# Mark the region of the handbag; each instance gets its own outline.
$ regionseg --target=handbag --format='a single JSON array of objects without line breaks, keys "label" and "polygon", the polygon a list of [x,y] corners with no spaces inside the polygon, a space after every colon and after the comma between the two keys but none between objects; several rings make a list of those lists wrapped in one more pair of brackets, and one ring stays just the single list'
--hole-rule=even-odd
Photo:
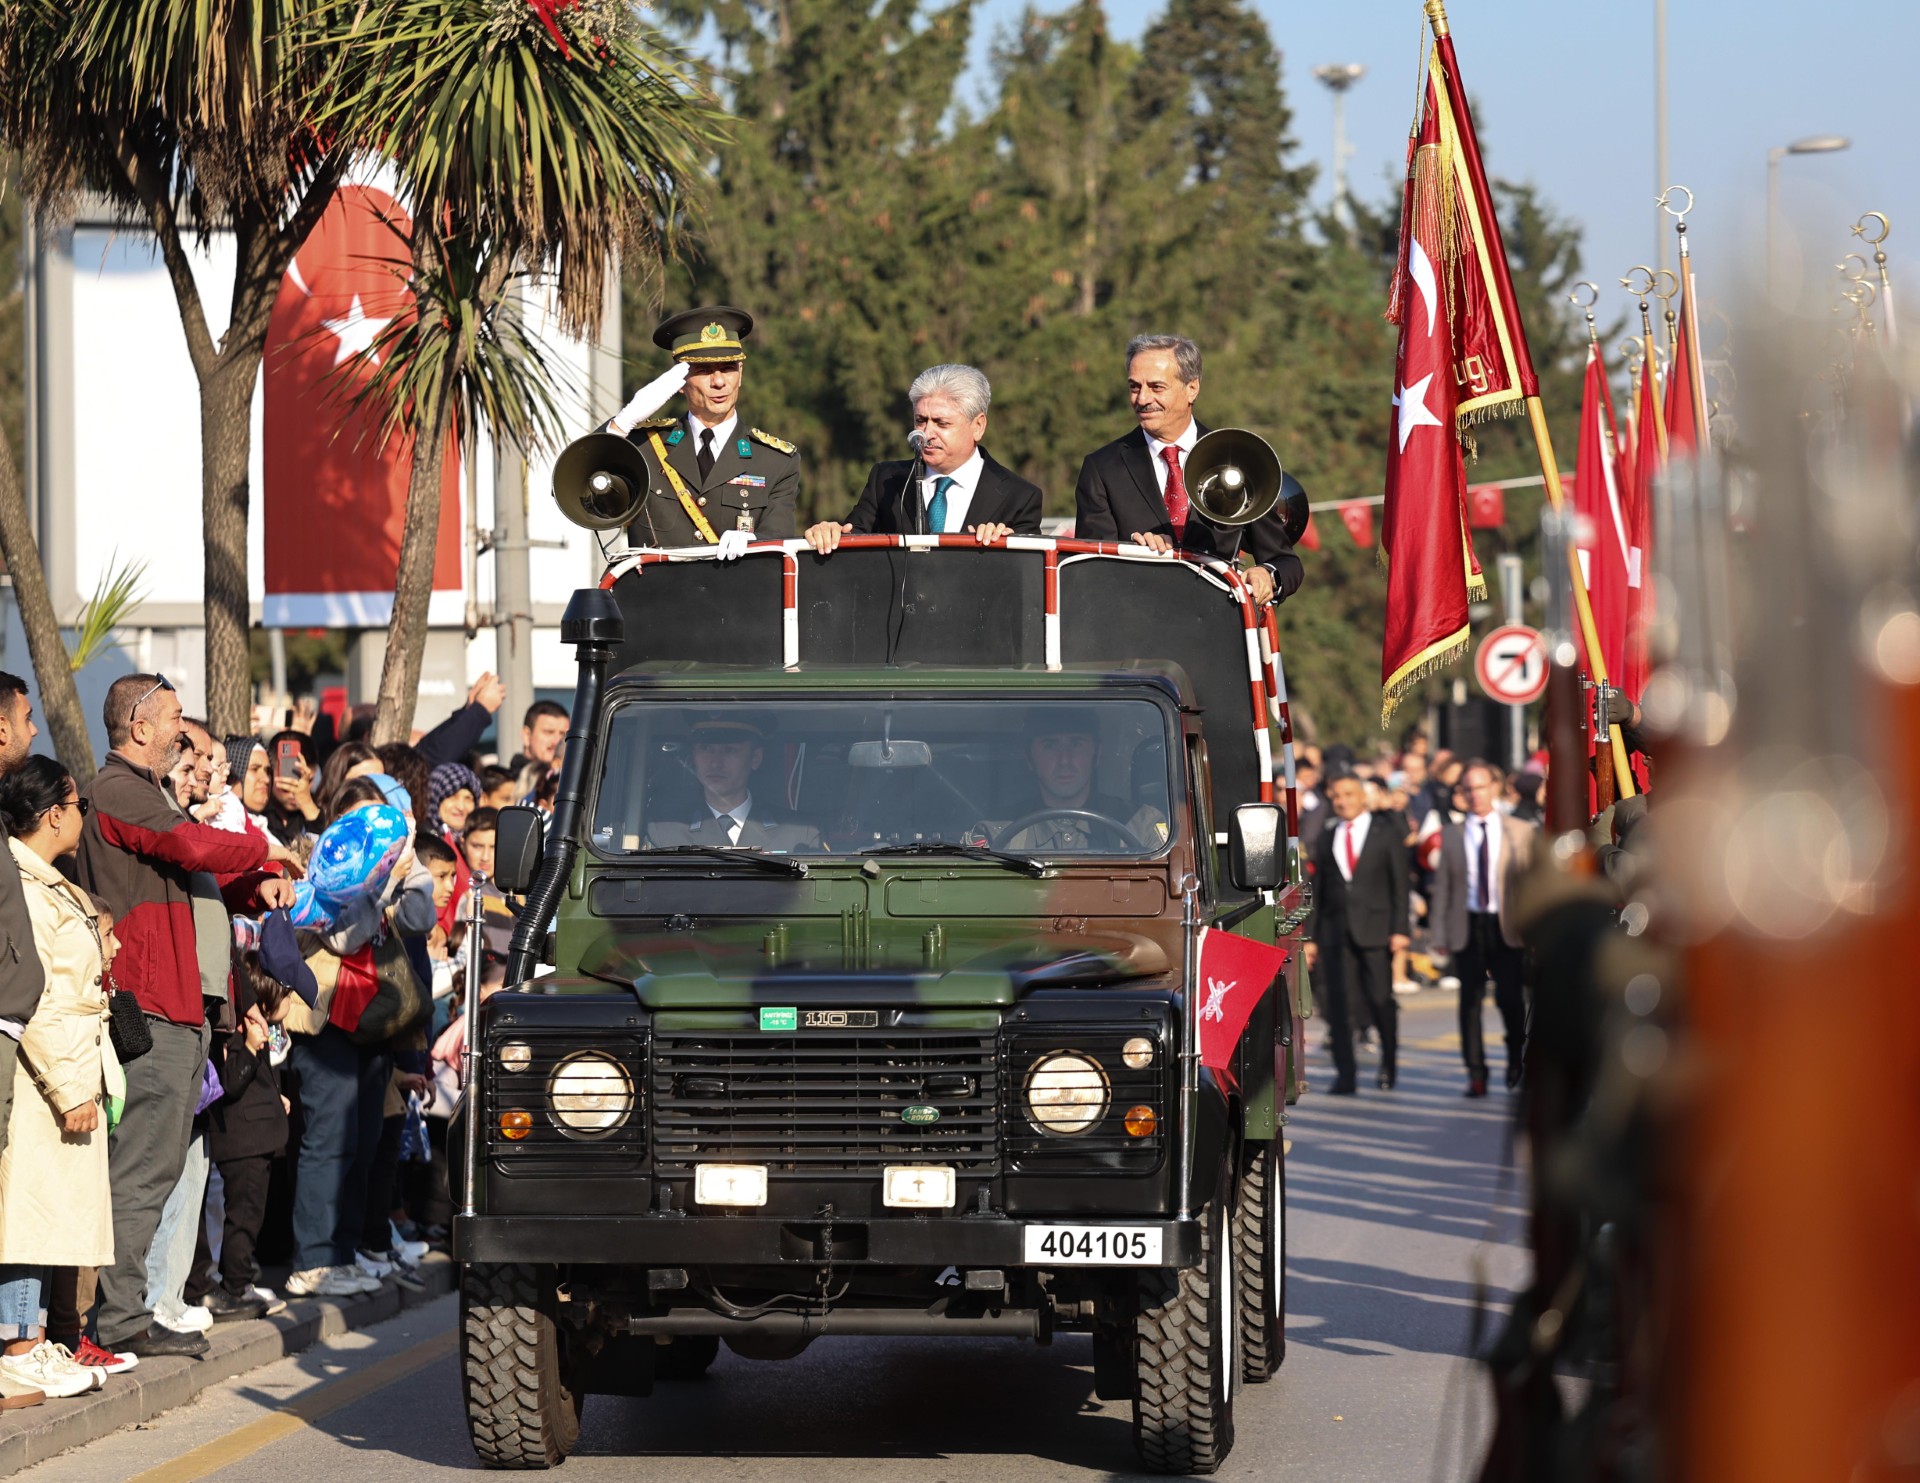
[{"label": "handbag", "polygon": [[89,915],[84,919],[94,936],[101,963],[106,992],[109,1038],[122,1067],[152,1050],[153,1040],[149,1021],[134,995],[120,988],[107,961],[97,919]]},{"label": "handbag", "polygon": [[375,1045],[425,1024],[432,1010],[431,997],[420,983],[398,935],[389,931],[342,959],[336,988],[329,1009],[329,1021],[350,1035],[356,1044]]}]

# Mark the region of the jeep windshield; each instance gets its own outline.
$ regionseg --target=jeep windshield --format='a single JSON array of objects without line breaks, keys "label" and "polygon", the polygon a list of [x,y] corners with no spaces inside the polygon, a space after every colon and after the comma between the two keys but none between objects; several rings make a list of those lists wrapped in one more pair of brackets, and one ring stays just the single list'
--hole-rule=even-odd
[{"label": "jeep windshield", "polygon": [[1043,862],[1069,857],[1153,857],[1164,853],[1177,822],[1169,808],[1169,713],[1145,699],[891,699],[851,698],[712,703],[647,699],[619,703],[610,717],[591,840],[602,854],[719,860],[730,852],[963,862],[970,857],[992,864],[990,851]]}]

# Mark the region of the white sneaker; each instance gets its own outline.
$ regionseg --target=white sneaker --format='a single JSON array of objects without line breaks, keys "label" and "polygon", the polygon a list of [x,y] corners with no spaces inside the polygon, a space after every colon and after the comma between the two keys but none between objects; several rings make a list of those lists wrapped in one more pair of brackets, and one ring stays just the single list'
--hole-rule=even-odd
[{"label": "white sneaker", "polygon": [[392,1274],[393,1263],[362,1251],[356,1251],[354,1263],[359,1272],[377,1282]]},{"label": "white sneaker", "polygon": [[343,1265],[332,1269],[337,1281],[343,1284],[350,1284],[354,1294],[368,1294],[380,1292],[384,1285],[381,1279],[366,1272],[356,1265]]},{"label": "white sneaker", "polygon": [[401,1265],[416,1266],[430,1250],[429,1243],[422,1241],[408,1240],[400,1236],[397,1228],[390,1223],[390,1230],[393,1238],[391,1254]]},{"label": "white sneaker", "polygon": [[253,1285],[249,1291],[265,1304],[264,1316],[269,1316],[286,1311],[286,1302],[269,1288],[259,1285]]},{"label": "white sneaker", "polygon": [[184,1306],[169,1302],[157,1305],[153,1312],[154,1318],[164,1326],[179,1332],[189,1332],[202,1333],[210,1331],[214,1323],[210,1311],[202,1305]]},{"label": "white sneaker", "polygon": [[95,1377],[95,1389],[103,1387],[110,1371],[105,1366],[81,1364],[70,1349],[61,1344],[51,1344],[54,1351],[69,1364]]},{"label": "white sneaker", "polygon": [[345,1269],[327,1266],[292,1272],[285,1283],[285,1292],[294,1297],[312,1297],[316,1296],[341,1297],[358,1295],[362,1290],[356,1277],[351,1279],[344,1276]]},{"label": "white sneaker", "polygon": [[94,1373],[73,1363],[47,1342],[41,1341],[28,1352],[0,1357],[0,1373],[15,1384],[39,1390],[50,1398],[67,1398],[91,1392],[97,1383]]}]

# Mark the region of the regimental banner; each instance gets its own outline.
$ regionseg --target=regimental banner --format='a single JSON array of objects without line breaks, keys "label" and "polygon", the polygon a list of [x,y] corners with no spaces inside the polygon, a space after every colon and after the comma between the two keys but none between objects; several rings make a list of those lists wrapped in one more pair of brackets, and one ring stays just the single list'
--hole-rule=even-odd
[{"label": "regimental banner", "polygon": [[[372,374],[379,352],[374,342],[386,326],[413,310],[407,285],[407,216],[390,194],[372,185],[342,187],[286,274],[273,309],[263,369],[263,621],[266,626],[381,628],[390,623],[413,443],[406,435],[379,443],[376,411],[348,407],[354,390]],[[458,621],[463,600],[459,449],[452,438],[444,467],[430,614],[435,622]]]},{"label": "regimental banner", "polygon": [[1211,1069],[1224,1070],[1231,1065],[1233,1054],[1256,1006],[1287,963],[1288,950],[1216,929],[1203,929],[1198,954],[1199,984],[1192,989],[1199,1001],[1200,1062]]}]

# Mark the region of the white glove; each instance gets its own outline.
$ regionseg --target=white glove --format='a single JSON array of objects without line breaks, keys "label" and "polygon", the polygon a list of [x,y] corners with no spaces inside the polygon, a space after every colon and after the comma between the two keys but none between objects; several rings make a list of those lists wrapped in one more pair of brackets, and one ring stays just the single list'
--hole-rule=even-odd
[{"label": "white glove", "polygon": [[653,415],[681,390],[691,373],[687,362],[676,362],[665,372],[640,388],[609,424],[609,431],[624,435],[636,425]]},{"label": "white glove", "polygon": [[744,554],[753,539],[753,533],[733,527],[720,533],[716,551],[717,558],[722,561],[729,561],[737,559]]}]

